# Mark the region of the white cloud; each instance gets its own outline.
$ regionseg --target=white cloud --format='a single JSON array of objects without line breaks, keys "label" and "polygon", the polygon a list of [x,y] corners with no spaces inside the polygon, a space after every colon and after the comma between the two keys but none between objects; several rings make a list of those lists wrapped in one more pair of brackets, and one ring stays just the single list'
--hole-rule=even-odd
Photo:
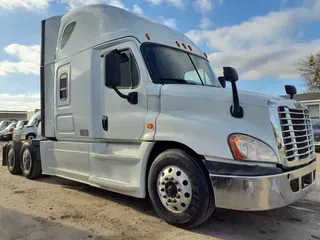
[{"label": "white cloud", "polygon": [[222,71],[222,66],[234,66],[239,72],[242,79],[259,79],[265,77],[286,78],[284,79],[298,78],[299,74],[296,71],[294,63],[305,56],[320,50],[320,38],[310,42],[300,42],[301,34],[298,33],[303,25],[312,22],[320,21],[320,1],[317,1],[309,8],[303,6],[298,8],[275,12],[272,12],[264,16],[255,17],[238,25],[223,27],[213,30],[191,30],[186,35],[198,44],[206,44],[209,49],[215,52],[208,57],[219,75]]},{"label": "white cloud", "polygon": [[122,0],[60,0],[60,2],[65,3],[67,3],[70,9],[73,9],[87,5],[94,4],[106,4],[124,9],[128,10],[123,3]]},{"label": "white cloud", "polygon": [[25,9],[30,11],[35,10],[43,10],[48,8],[50,0],[0,0],[0,8],[9,10],[16,9]]},{"label": "white cloud", "polygon": [[163,3],[163,0],[146,0],[149,4],[153,6],[157,6]]},{"label": "white cloud", "polygon": [[211,20],[205,17],[201,19],[200,24],[201,25],[199,25],[201,29],[205,29],[209,28],[212,24]]},{"label": "white cloud", "polygon": [[167,0],[168,3],[171,4],[177,8],[185,8],[185,1],[181,0]]},{"label": "white cloud", "polygon": [[173,29],[177,29],[177,26],[176,19],[172,18],[168,18],[160,17],[161,22],[165,25]]},{"label": "white cloud", "polygon": [[215,8],[214,7],[212,0],[195,0],[193,3],[195,10],[200,12],[202,13],[206,13],[211,11]]},{"label": "white cloud", "polygon": [[16,44],[11,44],[4,48],[4,50],[6,53],[18,58],[18,61],[13,62],[8,60],[7,59],[1,62],[0,63],[0,76],[4,76],[9,74],[12,73],[35,74],[39,74],[40,56],[40,46],[38,45],[34,45],[28,46]]},{"label": "white cloud", "polygon": [[4,110],[27,111],[35,110],[40,108],[40,94],[14,94],[16,95],[10,94],[0,94],[0,109]]},{"label": "white cloud", "polygon": [[188,0],[146,0],[149,4],[149,5],[153,6],[157,6],[163,3],[167,3],[172,5],[177,8],[182,9],[183,9],[187,6],[188,2]]},{"label": "white cloud", "polygon": [[143,15],[143,11],[141,7],[139,5],[135,4],[132,6],[132,12],[133,12],[139,15]]}]

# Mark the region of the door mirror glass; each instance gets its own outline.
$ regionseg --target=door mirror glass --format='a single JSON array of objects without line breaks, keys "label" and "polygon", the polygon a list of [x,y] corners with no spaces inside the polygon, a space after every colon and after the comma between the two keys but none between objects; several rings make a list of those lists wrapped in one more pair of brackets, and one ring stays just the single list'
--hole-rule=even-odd
[{"label": "door mirror glass", "polygon": [[236,70],[234,68],[230,67],[223,67],[224,77],[225,81],[231,82],[235,82],[238,81],[239,77],[238,79],[238,74]]},{"label": "door mirror glass", "polygon": [[121,55],[123,55],[115,51],[112,51],[105,56],[105,85],[108,87],[115,88],[121,86],[121,70],[120,65],[122,61],[124,61],[121,56]]}]

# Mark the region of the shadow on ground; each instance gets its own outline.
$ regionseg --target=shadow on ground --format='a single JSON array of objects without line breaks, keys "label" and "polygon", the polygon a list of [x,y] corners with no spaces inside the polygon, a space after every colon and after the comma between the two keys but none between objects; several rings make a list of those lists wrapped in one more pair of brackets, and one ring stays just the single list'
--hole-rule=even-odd
[{"label": "shadow on ground", "polygon": [[[72,239],[90,239],[101,240],[106,238],[89,233],[84,231],[60,224],[48,221],[41,218],[29,216],[12,210],[5,209],[0,207],[0,240],[19,240],[17,239],[29,240],[59,239],[67,240]],[[107,239],[114,239],[118,237],[115,236]]]}]

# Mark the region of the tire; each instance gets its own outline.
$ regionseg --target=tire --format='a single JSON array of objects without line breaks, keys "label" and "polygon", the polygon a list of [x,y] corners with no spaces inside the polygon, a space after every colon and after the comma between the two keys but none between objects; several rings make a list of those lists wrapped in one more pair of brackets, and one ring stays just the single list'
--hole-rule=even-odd
[{"label": "tire", "polygon": [[208,174],[195,155],[179,149],[170,149],[172,150],[167,150],[158,155],[155,160],[151,165],[148,177],[148,188],[150,199],[155,210],[162,219],[168,223],[179,227],[189,229],[195,227],[208,219],[212,214],[215,208],[214,195]]},{"label": "tire", "polygon": [[15,141],[10,141],[7,146],[6,157],[7,155],[7,166],[8,170],[11,174],[16,175],[21,174],[22,170],[21,169],[20,160],[20,156],[21,142]]},{"label": "tire", "polygon": [[27,141],[22,145],[21,149],[20,158],[21,168],[23,176],[29,179],[35,179],[39,177],[42,173],[41,161],[37,160],[35,157],[35,152],[31,144]]},{"label": "tire", "polygon": [[31,140],[36,138],[36,135],[32,133],[31,133],[26,136],[26,140],[30,141]]}]

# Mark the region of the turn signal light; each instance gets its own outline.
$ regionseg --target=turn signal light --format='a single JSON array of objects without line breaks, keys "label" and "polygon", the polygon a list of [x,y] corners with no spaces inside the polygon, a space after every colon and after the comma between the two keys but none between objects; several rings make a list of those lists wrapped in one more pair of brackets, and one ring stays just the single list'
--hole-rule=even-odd
[{"label": "turn signal light", "polygon": [[204,55],[207,59],[208,57],[206,53],[205,52]]},{"label": "turn signal light", "polygon": [[176,40],[176,44],[179,48],[180,47],[180,43],[177,41]]},{"label": "turn signal light", "polygon": [[189,44],[188,47],[191,52],[192,50],[192,48]]},{"label": "turn signal light", "polygon": [[148,41],[149,40],[151,39],[149,33],[146,33],[145,35]]},{"label": "turn signal light", "polygon": [[182,42],[182,45],[186,50],[187,48],[184,42],[183,44]]}]

